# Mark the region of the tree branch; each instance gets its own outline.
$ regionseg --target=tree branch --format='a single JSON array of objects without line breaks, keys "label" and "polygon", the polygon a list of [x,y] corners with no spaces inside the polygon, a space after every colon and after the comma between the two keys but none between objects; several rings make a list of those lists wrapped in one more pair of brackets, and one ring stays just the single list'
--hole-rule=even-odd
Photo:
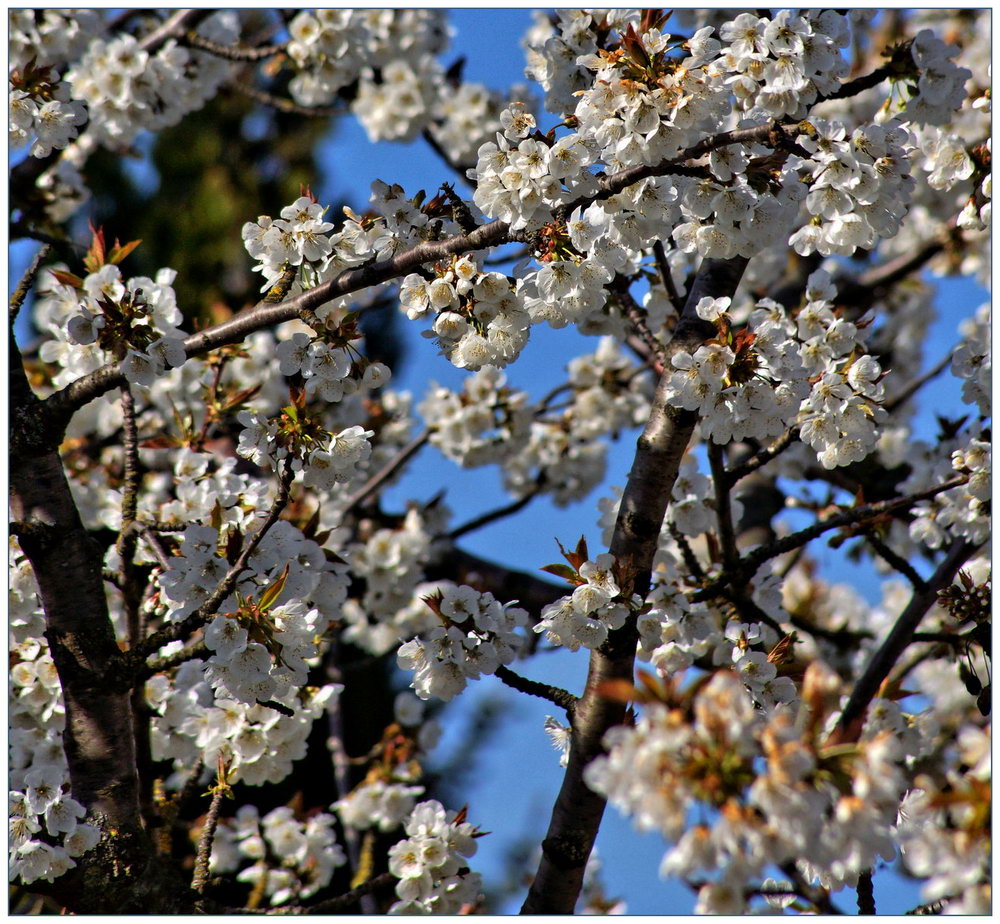
[{"label": "tree branch", "polygon": [[854,740],[860,732],[865,711],[902,653],[912,640],[917,628],[929,609],[937,602],[938,592],[952,581],[960,568],[979,547],[964,540],[955,542],[945,559],[940,564],[922,590],[916,590],[882,645],[874,654],[854,688],[831,736],[831,743]]},{"label": "tree branch", "polygon": [[806,544],[829,530],[865,521],[912,505],[967,483],[969,476],[961,475],[948,481],[928,489],[908,495],[871,504],[853,507],[841,513],[836,514],[795,533],[781,538],[766,546],[756,549],[743,559],[734,570],[720,577],[696,593],[692,599],[696,601],[708,599],[717,595],[723,585],[732,584],[753,575],[764,562]]},{"label": "tree branch", "polygon": [[531,680],[520,675],[501,664],[494,672],[495,676],[508,686],[520,692],[547,700],[565,710],[572,721],[578,698],[566,690],[547,684]]},{"label": "tree branch", "polygon": [[[582,887],[584,870],[603,815],[605,800],[587,786],[583,779],[584,768],[602,751],[605,731],[625,721],[625,704],[604,698],[599,691],[604,682],[618,678],[631,682],[638,634],[633,617],[623,627],[611,633],[603,648],[592,652],[586,685],[575,711],[568,764],[542,847],[542,858],[524,904],[522,914],[571,914]],[[682,458],[693,433],[697,418],[695,414],[672,407],[667,400],[667,375],[660,376],[647,423],[638,440],[632,469],[622,498],[610,549],[620,573],[631,578],[631,586],[622,590],[645,595],[650,584],[652,565],[664,516]],[[748,260],[737,258],[728,261],[705,259],[686,302],[678,327],[666,351],[668,358],[681,350],[691,350],[714,333],[714,327],[698,318],[694,309],[701,297],[733,296]]]},{"label": "tree branch", "polygon": [[12,326],[15,322],[20,310],[27,295],[32,287],[43,262],[49,255],[52,247],[46,243],[36,254],[28,268],[20,280],[9,301],[9,321]]},{"label": "tree branch", "polygon": [[453,541],[468,533],[472,532],[500,519],[513,515],[528,506],[541,492],[542,488],[541,484],[536,484],[530,491],[520,498],[508,504],[487,512],[457,527],[447,534],[447,538]]},{"label": "tree branch", "polygon": [[221,58],[232,61],[258,61],[279,54],[285,50],[287,43],[250,47],[232,46],[219,44],[208,39],[193,31],[188,31],[183,37],[181,44],[204,51]]},{"label": "tree branch", "polygon": [[371,495],[377,491],[399,471],[429,440],[429,431],[425,431],[402,448],[380,471],[376,473],[359,489],[350,497],[345,507],[345,512],[349,512],[362,503]]},{"label": "tree branch", "polygon": [[170,38],[181,38],[187,30],[195,29],[199,23],[213,13],[213,9],[183,9],[175,12],[165,20],[162,24],[151,31],[139,41],[139,47],[153,56]]}]

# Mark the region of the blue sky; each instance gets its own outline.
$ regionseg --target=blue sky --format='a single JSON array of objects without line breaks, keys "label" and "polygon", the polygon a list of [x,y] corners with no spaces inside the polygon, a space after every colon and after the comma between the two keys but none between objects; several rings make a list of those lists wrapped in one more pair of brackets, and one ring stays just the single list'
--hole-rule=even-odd
[{"label": "blue sky", "polygon": [[[489,881],[502,873],[504,851],[519,837],[542,838],[563,771],[541,724],[554,707],[503,688],[494,678],[484,678],[444,714],[455,721],[441,746],[447,755],[475,700],[500,696],[507,719],[478,758],[469,778],[475,782],[467,795],[470,820],[493,833],[480,841],[475,866]],[[569,545],[584,533],[592,551],[600,551],[596,503],[613,485],[623,485],[631,463],[635,432],[610,447],[606,483],[574,509],[558,509],[546,499],[537,500],[518,517],[494,524],[460,541],[463,548],[530,572],[559,558],[555,538]],[[454,176],[421,141],[409,146],[369,143],[354,118],[343,119],[322,152],[332,163],[329,188],[316,191],[328,201],[344,200],[363,206],[372,179],[401,183],[410,195],[423,187],[429,194]],[[678,883],[661,881],[657,872],[665,844],[656,834],[638,835],[614,809],[608,809],[598,842],[608,895],[627,897],[629,913],[689,913],[694,904],[692,894]],[[523,80],[524,57],[518,42],[532,18],[529,10],[463,9],[451,13],[456,32],[446,65],[459,55],[466,56],[465,78],[501,90]],[[408,475],[387,494],[387,507],[401,507],[407,498],[428,499],[445,486],[456,524],[507,502],[496,468],[463,471],[430,447],[421,453]],[[507,371],[510,384],[538,396],[564,379],[566,362],[579,353],[593,351],[597,342],[568,329],[557,331],[537,326],[520,360]],[[971,315],[987,296],[981,288],[966,280],[942,282],[937,305],[939,317],[928,339],[927,366],[933,365],[956,341],[957,320]],[[404,326],[410,351],[393,385],[411,390],[419,402],[430,379],[457,388],[466,375],[438,355],[431,342],[419,337],[420,323]],[[586,652],[543,654],[518,666],[521,673],[580,692],[586,671]],[[934,412],[955,416],[965,413],[957,381],[946,374],[925,389],[917,422],[929,430],[935,429]],[[916,889],[890,872],[875,876],[876,894],[880,911],[901,911],[917,903]],[[831,578],[850,581],[869,597],[878,595],[874,581],[817,547]],[[21,245],[12,259],[10,289],[33,250]],[[848,914],[854,911],[853,896],[847,891],[834,901]],[[516,911],[516,903],[501,910]]]}]

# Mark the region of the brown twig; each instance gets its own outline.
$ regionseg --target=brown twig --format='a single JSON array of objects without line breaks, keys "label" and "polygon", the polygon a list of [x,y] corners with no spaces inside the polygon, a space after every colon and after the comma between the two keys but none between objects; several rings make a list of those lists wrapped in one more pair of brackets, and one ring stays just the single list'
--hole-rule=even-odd
[{"label": "brown twig", "polygon": [[230,61],[244,61],[255,62],[282,53],[288,44],[284,43],[254,47],[229,46],[214,42],[193,31],[188,31],[184,35],[181,43]]},{"label": "brown twig", "polygon": [[502,665],[495,670],[495,676],[508,686],[520,692],[547,700],[565,710],[572,721],[578,698],[570,692],[558,687],[528,679]]},{"label": "brown twig", "polygon": [[939,591],[953,580],[957,572],[978,546],[960,539],[954,545],[922,589],[915,592],[879,649],[875,652],[854,688],[838,720],[833,735],[834,740],[853,740],[860,731],[860,723],[865,711],[907,646],[911,643],[914,633],[927,612],[937,601]]},{"label": "brown twig", "polygon": [[183,9],[175,12],[149,33],[139,40],[139,47],[151,55],[156,53],[170,38],[179,38],[188,30],[193,29],[203,20],[213,13],[213,9]]},{"label": "brown twig", "polygon": [[380,471],[376,473],[360,488],[349,498],[345,506],[345,512],[351,511],[362,503],[373,494],[395,475],[429,440],[430,432],[426,430],[405,445]]},{"label": "brown twig", "polygon": [[43,263],[51,251],[51,244],[44,244],[36,254],[31,263],[19,281],[9,300],[9,322],[13,327],[23,303],[32,287]]},{"label": "brown twig", "polygon": [[652,248],[658,271],[669,299],[675,310],[679,314],[683,307],[683,301],[675,285],[664,246],[660,239],[653,242]]},{"label": "brown twig", "polygon": [[310,107],[301,105],[287,98],[278,96],[253,85],[246,80],[232,80],[226,85],[231,89],[285,114],[299,115],[311,118],[330,118],[344,115],[345,109],[335,106],[316,106]]},{"label": "brown twig", "polygon": [[829,530],[851,525],[908,507],[920,501],[932,498],[943,492],[960,486],[968,481],[968,476],[962,475],[928,489],[901,497],[866,505],[853,507],[839,514],[833,515],[813,525],[753,551],[730,572],[720,577],[694,595],[693,600],[705,600],[717,595],[723,585],[744,580],[748,576],[753,575],[764,562],[806,544]]},{"label": "brown twig", "polygon": [[207,885],[209,876],[209,866],[212,847],[217,827],[223,798],[230,792],[228,785],[223,780],[219,780],[213,788],[211,801],[199,839],[192,882],[192,887],[198,894],[203,894]]}]

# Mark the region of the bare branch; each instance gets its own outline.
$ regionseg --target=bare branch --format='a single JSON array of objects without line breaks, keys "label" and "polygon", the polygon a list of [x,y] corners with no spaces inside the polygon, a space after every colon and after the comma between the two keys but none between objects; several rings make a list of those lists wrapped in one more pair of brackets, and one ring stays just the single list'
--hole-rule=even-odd
[{"label": "bare branch", "polygon": [[502,665],[493,673],[505,684],[518,691],[547,700],[565,710],[568,714],[571,720],[578,700],[576,696],[563,689],[551,685],[530,680]]},{"label": "bare branch", "polygon": [[428,442],[430,433],[425,430],[402,448],[380,471],[376,473],[360,488],[349,499],[345,507],[345,512],[351,511],[362,503],[370,496],[376,492],[388,481]]},{"label": "bare branch", "polygon": [[36,254],[11,296],[9,303],[9,319],[11,326],[15,322],[25,299],[32,287],[42,264],[48,256],[51,250],[51,245],[45,244]]},{"label": "bare branch", "polygon": [[963,539],[955,542],[948,554],[922,589],[916,590],[882,645],[874,654],[854,688],[833,732],[833,740],[853,740],[860,732],[862,718],[867,708],[905,649],[912,641],[917,628],[929,609],[937,602],[938,592],[952,581],[960,568],[979,547]]},{"label": "bare branch", "polygon": [[888,513],[907,508],[920,501],[932,498],[943,492],[960,486],[968,481],[968,476],[960,475],[946,482],[922,491],[896,498],[871,504],[853,507],[839,514],[833,515],[800,531],[781,538],[763,547],[756,549],[743,559],[735,569],[717,579],[694,595],[693,600],[709,599],[717,594],[723,585],[741,581],[755,573],[764,562],[806,544],[829,530],[866,521]]},{"label": "bare branch", "polygon": [[447,538],[453,541],[468,533],[481,528],[491,523],[515,514],[530,504],[542,491],[542,481],[544,477],[544,472],[539,478],[539,482],[523,496],[513,502],[487,512],[457,527],[447,534]]},{"label": "bare branch", "polygon": [[658,239],[652,246],[654,256],[662,282],[673,307],[679,314],[683,307],[683,301],[675,285],[663,243]]},{"label": "bare branch", "polygon": [[213,10],[209,9],[183,9],[175,12],[170,16],[159,26],[140,39],[139,47],[151,55],[156,53],[170,38],[181,38],[187,30],[193,29],[203,20],[212,14]]},{"label": "bare branch", "polygon": [[218,823],[222,800],[230,791],[224,780],[219,780],[213,788],[211,803],[199,839],[192,882],[192,889],[202,895],[207,885],[209,876],[209,861]]},{"label": "bare branch", "polygon": [[246,80],[234,80],[226,84],[230,89],[283,113],[304,116],[310,118],[329,118],[343,115],[345,110],[339,107],[319,106],[303,106],[287,98],[278,96],[255,86]]},{"label": "bare branch", "polygon": [[287,43],[250,47],[232,46],[219,44],[208,39],[193,31],[188,31],[183,37],[182,44],[204,51],[221,58],[232,61],[258,61],[279,54],[285,50]]}]

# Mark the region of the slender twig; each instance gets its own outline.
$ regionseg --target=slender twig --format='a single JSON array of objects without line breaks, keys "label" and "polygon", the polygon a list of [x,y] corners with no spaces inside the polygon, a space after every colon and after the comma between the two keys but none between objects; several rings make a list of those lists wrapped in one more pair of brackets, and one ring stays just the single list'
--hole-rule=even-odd
[{"label": "slender twig", "polygon": [[432,150],[452,172],[468,185],[475,188],[475,182],[468,177],[466,172],[468,167],[462,165],[455,162],[436,138],[430,128],[425,128],[421,133],[424,140]]},{"label": "slender twig", "polygon": [[245,47],[224,45],[212,41],[193,31],[188,31],[183,37],[182,44],[205,51],[218,57],[233,61],[258,61],[279,54],[285,50],[287,43],[283,43],[256,47]]},{"label": "slender twig", "polygon": [[912,637],[913,642],[942,644],[954,647],[966,647],[969,641],[964,636],[948,632],[929,632],[915,632]]},{"label": "slender twig", "polygon": [[136,421],[134,396],[128,383],[124,383],[120,386],[123,421],[123,474],[121,516],[122,525],[119,540],[119,551],[122,558],[123,578],[135,549],[136,539],[135,531],[130,527],[136,521],[138,492],[140,475],[138,452],[138,433]]},{"label": "slender twig", "polygon": [[785,629],[777,620],[761,608],[752,598],[746,588],[740,588],[739,590],[735,590],[726,598],[740,617],[740,622],[757,622],[767,625],[781,636],[785,634]]},{"label": "slender twig", "polygon": [[565,710],[572,720],[573,715],[578,699],[575,695],[561,688],[528,679],[501,665],[495,670],[495,676],[508,686],[520,692],[547,700]]},{"label": "slender twig", "polygon": [[170,567],[169,558],[154,530],[147,524],[140,522],[138,526],[138,530],[143,537],[153,554],[161,568],[168,571]]},{"label": "slender twig", "polygon": [[734,485],[739,481],[761,468],[788,448],[799,438],[799,431],[797,427],[786,431],[773,443],[736,465],[725,473],[725,479],[730,485]]},{"label": "slender twig", "polygon": [[704,571],[692,549],[687,536],[682,533],[672,518],[667,521],[668,531],[680,550],[686,566],[689,572],[695,579],[700,580],[704,578]]},{"label": "slender twig", "polygon": [[222,800],[231,791],[225,781],[220,779],[213,788],[212,798],[199,839],[192,882],[192,888],[200,894],[204,893],[209,877],[209,866],[212,847],[218,823]]},{"label": "slender twig", "polygon": [[329,118],[343,116],[345,109],[334,106],[304,106],[284,97],[280,97],[257,87],[244,80],[232,80],[226,85],[231,89],[268,106],[286,114],[299,115],[314,118]]},{"label": "slender twig", "polygon": [[[888,681],[889,685],[902,685],[906,677],[921,664],[927,661],[951,655],[951,647],[941,643],[931,643],[927,647],[923,647],[911,655],[892,670]],[[914,633],[911,641],[915,643],[923,641],[917,637],[924,633]]]},{"label": "slender twig", "polygon": [[707,449],[711,473],[715,488],[715,497],[716,517],[722,556],[723,567],[728,571],[737,566],[739,558],[729,496],[729,486],[727,482],[723,447],[709,439]]},{"label": "slender twig", "polygon": [[[331,756],[338,799],[345,799],[351,790],[350,777],[350,760],[344,745],[344,728],[343,715],[339,695],[335,695],[327,706],[329,735],[327,741]],[[359,866],[359,842],[357,829],[350,825],[342,825],[348,863],[348,880],[352,882]],[[334,637],[326,658],[327,679],[338,684],[344,680],[339,661],[341,649],[338,638]],[[366,913],[377,913],[375,908],[363,909]]]},{"label": "slender twig", "polygon": [[199,641],[172,654],[147,661],[135,674],[135,684],[140,684],[156,674],[170,670],[192,660],[205,660],[212,656],[213,652],[209,649],[203,641]]},{"label": "slender twig", "polygon": [[671,304],[679,314],[683,306],[683,300],[676,288],[672,275],[664,246],[661,240],[656,240],[653,244],[652,248],[658,271]]},{"label": "slender twig", "polygon": [[869,73],[842,84],[830,93],[821,96],[816,100],[816,104],[827,101],[841,99],[856,95],[879,84],[893,73],[892,65],[888,63]]},{"label": "slender twig", "polygon": [[912,397],[919,389],[942,373],[948,367],[952,360],[952,353],[950,352],[925,373],[910,382],[896,395],[884,402],[882,406],[888,413],[894,411]]},{"label": "slender twig", "polygon": [[793,627],[816,637],[828,641],[840,650],[855,649],[864,641],[873,637],[871,632],[866,630],[851,630],[845,627],[835,628],[829,628],[811,623],[799,615],[792,613],[789,616],[789,621]]},{"label": "slender twig", "polygon": [[9,322],[13,325],[28,293],[32,287],[43,262],[48,256],[51,250],[51,245],[45,244],[38,252],[20,280],[9,301]]},{"label": "slender twig", "polygon": [[11,240],[27,239],[36,241],[47,245],[58,252],[68,250],[76,256],[83,256],[86,252],[86,248],[76,243],[67,237],[62,237],[41,231],[22,221],[15,221],[9,225],[9,234]]},{"label": "slender twig", "polygon": [[865,711],[905,649],[912,641],[913,635],[928,610],[936,603],[939,590],[951,582],[961,566],[977,548],[973,543],[962,540],[956,542],[921,591],[915,591],[910,600],[879,649],[875,652],[854,688],[838,720],[833,740],[844,740],[854,737]]},{"label": "slender twig", "polygon": [[395,475],[428,441],[430,436],[430,431],[426,430],[414,438],[401,449],[383,468],[376,473],[349,498],[344,508],[345,512],[351,511],[362,503]]},{"label": "slender twig", "polygon": [[139,47],[148,53],[152,55],[171,38],[179,38],[188,30],[195,28],[202,21],[213,13],[213,9],[182,9],[172,14],[160,25],[139,40]]},{"label": "slender twig", "polygon": [[114,688],[129,688],[134,685],[135,679],[148,657],[170,642],[186,638],[209,621],[236,585],[241,574],[246,570],[249,559],[267,533],[277,521],[288,502],[290,487],[295,474],[290,465],[290,456],[279,480],[278,493],[262,525],[246,544],[235,562],[225,575],[216,589],[196,611],[178,622],[173,622],[154,633],[110,662],[104,672],[103,681]]},{"label": "slender twig", "polygon": [[638,334],[649,351],[651,355],[662,367],[664,363],[663,344],[652,332],[646,323],[644,313],[627,288],[627,281],[622,280],[624,284],[615,288],[616,295],[624,308],[627,319]]},{"label": "slender twig", "polygon": [[723,575],[694,595],[694,600],[703,600],[716,596],[723,585],[743,580],[746,576],[754,574],[764,562],[806,544],[829,530],[858,523],[906,508],[920,501],[932,498],[943,492],[960,486],[968,481],[968,476],[962,475],[928,489],[898,498],[855,507],[829,517],[811,526],[754,550],[729,573]]},{"label": "slender twig", "polygon": [[[516,501],[484,513],[457,527],[447,534],[447,539],[454,541],[466,534],[479,529],[491,523],[512,515],[525,508],[534,499],[542,492],[542,484],[536,484],[532,489]],[[544,478],[544,472],[540,479]]]},{"label": "slender twig", "polygon": [[873,530],[866,534],[865,539],[885,562],[908,579],[916,591],[926,590],[926,583],[910,562],[897,553],[882,540]]},{"label": "slender twig", "polygon": [[148,520],[141,521],[144,528],[152,532],[175,533],[183,532],[186,528],[186,524],[174,524],[162,521]]}]

